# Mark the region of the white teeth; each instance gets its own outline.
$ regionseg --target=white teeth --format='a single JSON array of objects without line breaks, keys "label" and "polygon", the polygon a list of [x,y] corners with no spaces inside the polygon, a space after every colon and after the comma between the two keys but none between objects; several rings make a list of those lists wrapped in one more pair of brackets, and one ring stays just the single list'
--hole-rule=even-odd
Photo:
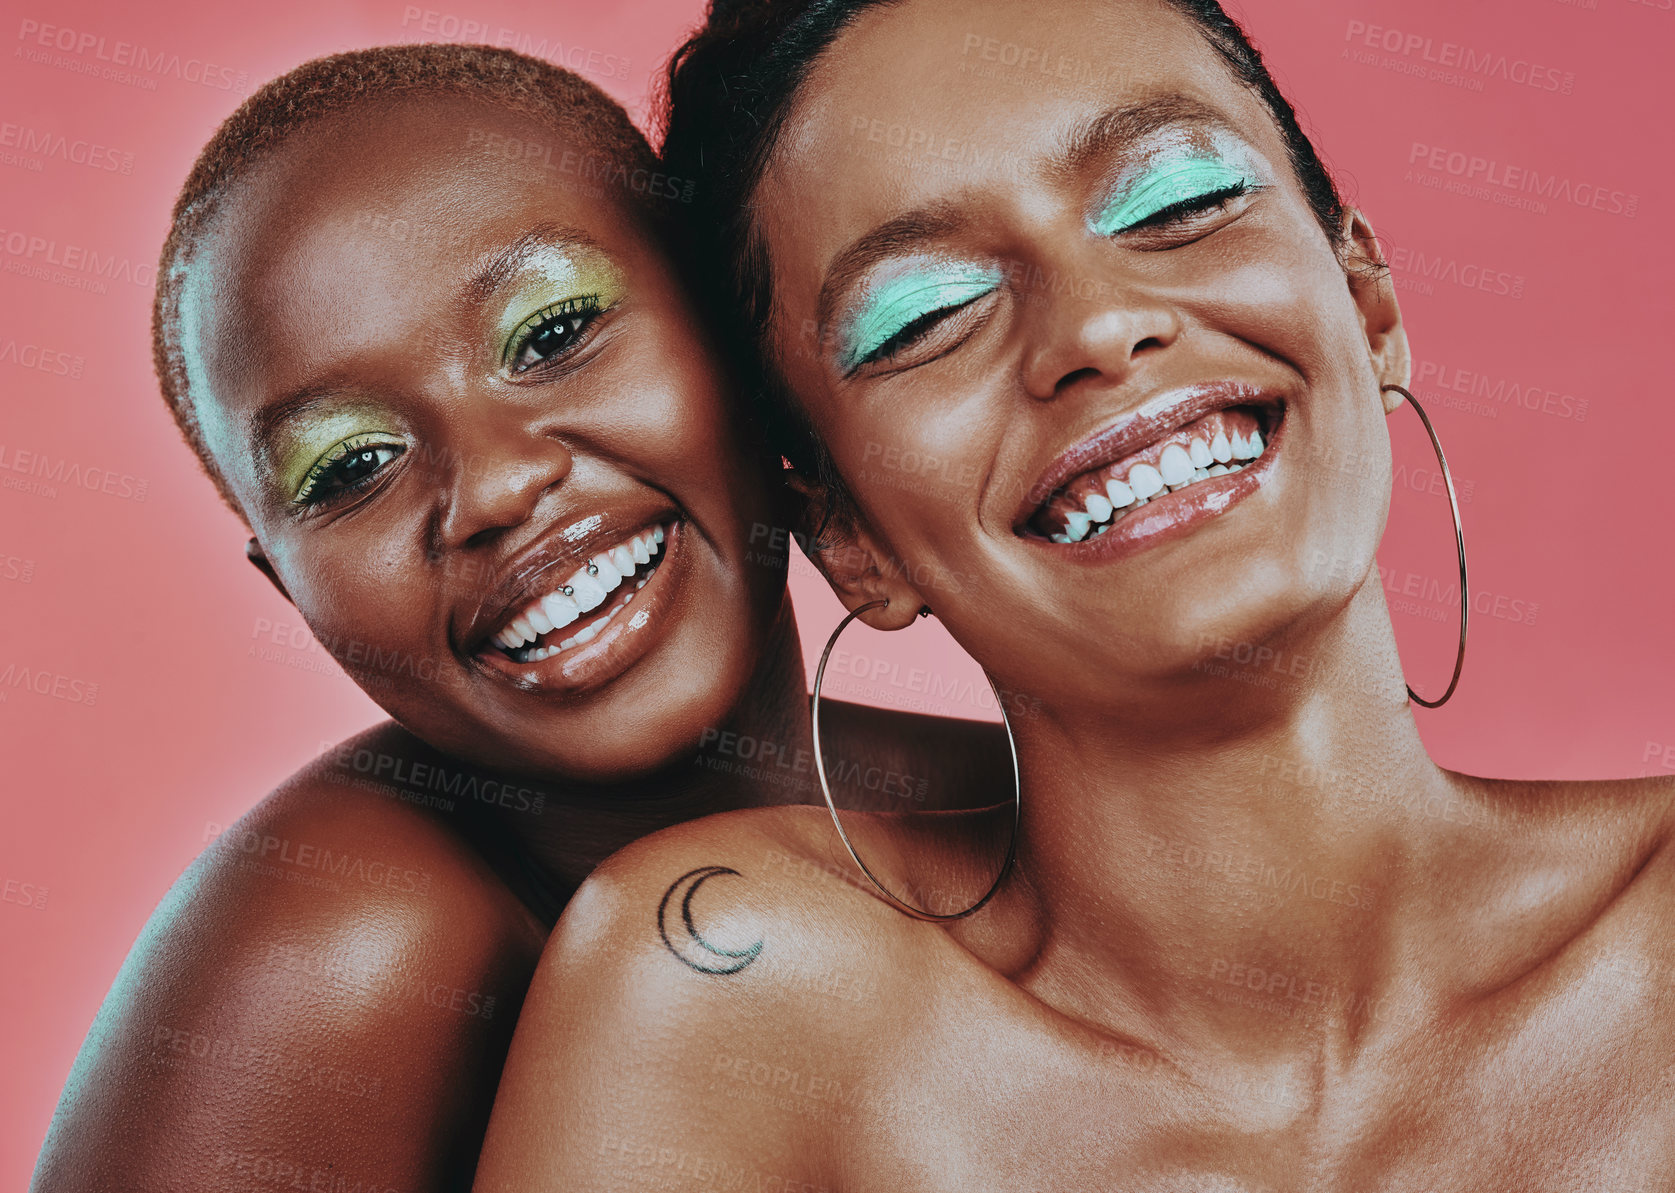
[{"label": "white teeth", "polygon": [[1146,500],[1165,489],[1165,482],[1157,469],[1147,464],[1138,464],[1131,469],[1127,478],[1127,483],[1139,500]]},{"label": "white teeth", "polygon": [[1162,452],[1158,465],[1158,470],[1165,484],[1173,487],[1187,483],[1190,479],[1193,468],[1192,462],[1186,450],[1176,444],[1171,444]]},{"label": "white teeth", "polygon": [[590,561],[594,571],[594,576],[600,585],[607,593],[613,590],[621,583],[622,573],[613,563],[608,554],[602,553],[597,555]]},{"label": "white teeth", "polygon": [[600,623],[595,622],[579,631],[574,637],[573,642],[578,645],[583,644],[589,641],[599,632]]},{"label": "white teeth", "polygon": [[598,607],[606,599],[607,591],[596,578],[590,575],[584,569],[579,571],[569,580],[569,585],[573,590],[573,597],[580,612],[588,612]]},{"label": "white teeth", "polygon": [[1115,509],[1122,509],[1132,504],[1135,500],[1135,494],[1127,484],[1113,476],[1106,483],[1106,496]]},{"label": "white teeth", "polygon": [[[539,661],[596,635],[607,617],[590,630],[557,644],[538,647],[532,646],[541,636],[560,630],[578,620],[581,615],[598,608],[608,596],[639,568],[651,563],[667,533],[659,526],[592,558],[589,563],[572,575],[562,588],[532,602],[490,639],[494,644],[508,651],[527,650],[524,662]],[[650,577],[642,577],[634,583],[635,589],[642,588]]]},{"label": "white teeth", "polygon": [[1194,483],[1239,471],[1245,464],[1228,462],[1255,460],[1265,448],[1259,432],[1252,432],[1248,440],[1237,430],[1230,435],[1219,430],[1207,444],[1202,438],[1191,439],[1186,446],[1171,443],[1163,450],[1156,465],[1138,464],[1129,471],[1126,482],[1113,476],[1106,480],[1103,497],[1097,490],[1084,498],[1085,509],[1067,512],[1064,533],[1048,536],[1054,543],[1073,543],[1100,534],[1114,524],[1112,517],[1120,511],[1138,508],[1166,490],[1176,491]]},{"label": "white teeth", "polygon": [[556,592],[544,597],[541,603],[542,610],[555,629],[560,629],[574,622],[580,615],[575,601],[561,592]]}]

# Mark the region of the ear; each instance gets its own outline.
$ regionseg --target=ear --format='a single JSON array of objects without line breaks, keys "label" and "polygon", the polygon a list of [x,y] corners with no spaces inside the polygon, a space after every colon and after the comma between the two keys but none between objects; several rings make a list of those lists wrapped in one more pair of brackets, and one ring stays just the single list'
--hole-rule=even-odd
[{"label": "ear", "polygon": [[787,473],[787,484],[798,508],[795,521],[797,542],[823,575],[849,611],[880,600],[888,603],[862,615],[859,620],[876,629],[893,630],[909,626],[926,606],[899,566],[891,566],[892,557],[856,512],[835,501],[829,488],[795,473]]},{"label": "ear", "polygon": [[[1380,386],[1392,384],[1408,387],[1411,377],[1411,352],[1392,278],[1376,233],[1364,213],[1354,208],[1345,208],[1346,274],[1351,294],[1359,313],[1373,374]],[[1385,392],[1380,396],[1386,413],[1391,413],[1404,401],[1399,393]]]},{"label": "ear", "polygon": [[294,602],[273,567],[255,538],[251,536],[246,545],[246,556],[248,561],[271,582],[281,596],[294,605]]}]

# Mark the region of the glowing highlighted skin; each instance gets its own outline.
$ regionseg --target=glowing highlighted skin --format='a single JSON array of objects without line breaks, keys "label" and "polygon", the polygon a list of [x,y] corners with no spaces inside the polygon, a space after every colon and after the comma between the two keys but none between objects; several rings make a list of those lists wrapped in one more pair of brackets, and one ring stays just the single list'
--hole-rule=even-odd
[{"label": "glowing highlighted skin", "polygon": [[970,263],[914,263],[902,272],[873,284],[870,291],[852,311],[845,322],[840,342],[843,346],[840,364],[846,374],[878,354],[889,342],[926,315],[963,306],[995,290],[1003,279],[998,268]]},{"label": "glowing highlighted skin", "polygon": [[1252,171],[1245,167],[1187,147],[1180,147],[1151,163],[1137,178],[1121,182],[1102,208],[1090,221],[1090,229],[1100,235],[1109,236],[1122,232],[1175,205],[1234,188],[1248,189],[1259,185]]}]

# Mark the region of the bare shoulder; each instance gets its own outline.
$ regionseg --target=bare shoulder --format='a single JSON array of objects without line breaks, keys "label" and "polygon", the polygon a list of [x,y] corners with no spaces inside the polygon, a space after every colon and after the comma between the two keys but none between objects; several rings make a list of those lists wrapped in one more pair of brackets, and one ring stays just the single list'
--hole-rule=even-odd
[{"label": "bare shoulder", "polygon": [[1675,876],[1670,848],[1675,781],[1659,778],[1589,781],[1513,781],[1456,776],[1463,798],[1455,808],[1439,808],[1454,821],[1440,872],[1454,875],[1450,905],[1473,909],[1454,923],[1460,949],[1458,964],[1471,986],[1492,991],[1504,990],[1525,975],[1539,973],[1560,981],[1602,961],[1617,964],[1623,956],[1652,946],[1675,962],[1666,927],[1675,899]]},{"label": "bare shoulder", "polygon": [[1675,832],[1675,776],[1655,776],[1605,780],[1499,780],[1456,776],[1488,814],[1489,822],[1538,843],[1551,843],[1592,854],[1644,859],[1658,853]]},{"label": "bare shoulder", "polygon": [[[597,997],[659,1004],[669,999],[689,1020],[713,1013],[730,1022],[748,1005],[755,1015],[804,988],[818,969],[885,968],[890,950],[911,945],[921,926],[900,916],[868,891],[840,847],[824,808],[778,807],[725,813],[669,828],[636,842],[606,860],[577,892],[543,954],[532,1010],[551,981],[585,981]],[[801,1004],[798,1018],[803,1029],[813,1025]]]},{"label": "bare shoulder", "polygon": [[[260,1170],[306,1186],[314,1170],[343,1174],[369,1188],[436,1189],[468,1177],[472,1158],[460,1140],[479,1138],[517,1009],[542,947],[545,931],[466,840],[437,815],[349,783],[329,756],[303,769],[217,838],[164,896],[124,963],[74,1064],[37,1167],[35,1188],[57,1190],[246,1181]],[[378,729],[358,740],[379,745]]]},{"label": "bare shoulder", "polygon": [[793,807],[728,813],[677,826],[635,843],[601,864],[573,899],[548,944],[514,1041],[485,1146],[479,1189],[527,1188],[558,1173],[574,1187],[630,1187],[642,1157],[690,1155],[694,1162],[800,1180],[812,1137],[844,1120],[865,1062],[851,1042],[883,1038],[908,1019],[898,998],[924,966],[911,960],[921,932],[940,941],[938,930],[902,917],[852,883],[830,849],[835,840],[822,810]]}]

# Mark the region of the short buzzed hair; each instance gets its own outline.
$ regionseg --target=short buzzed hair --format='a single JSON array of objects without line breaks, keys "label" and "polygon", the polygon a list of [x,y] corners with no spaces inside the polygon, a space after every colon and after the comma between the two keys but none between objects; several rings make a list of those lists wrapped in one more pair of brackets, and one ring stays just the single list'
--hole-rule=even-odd
[{"label": "short buzzed hair", "polygon": [[[219,128],[200,153],[174,205],[170,231],[161,252],[153,311],[153,356],[162,393],[181,432],[227,504],[243,516],[223,474],[208,451],[190,394],[180,326],[180,300],[188,271],[204,233],[233,185],[307,126],[326,117],[383,99],[435,95],[469,98],[539,120],[565,138],[617,161],[629,171],[655,169],[657,158],[622,106],[592,83],[548,62],[497,47],[453,44],[413,44],[352,51],[308,61],[257,90]],[[650,204],[638,188],[624,187],[624,199]]]}]

